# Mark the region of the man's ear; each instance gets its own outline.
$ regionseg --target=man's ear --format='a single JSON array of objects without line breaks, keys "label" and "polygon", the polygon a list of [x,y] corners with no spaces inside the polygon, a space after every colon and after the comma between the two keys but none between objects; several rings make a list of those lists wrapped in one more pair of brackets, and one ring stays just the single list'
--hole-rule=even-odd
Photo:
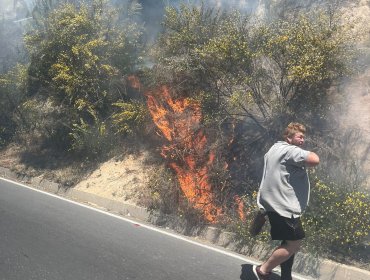
[{"label": "man's ear", "polygon": [[292,138],[288,137],[286,137],[286,142],[290,144],[292,143]]}]

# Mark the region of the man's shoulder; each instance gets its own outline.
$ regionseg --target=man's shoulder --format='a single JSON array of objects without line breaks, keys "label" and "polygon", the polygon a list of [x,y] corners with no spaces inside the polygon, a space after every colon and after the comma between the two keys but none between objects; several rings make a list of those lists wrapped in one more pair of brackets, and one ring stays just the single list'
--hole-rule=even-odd
[{"label": "man's shoulder", "polygon": [[291,146],[293,146],[288,143],[284,141],[277,141],[276,143],[271,146],[270,150],[275,150],[280,149],[278,150],[283,149],[287,149],[291,147]]},{"label": "man's shoulder", "polygon": [[305,150],[300,147],[295,145],[289,144],[288,142],[284,141],[278,141],[270,148],[278,149],[295,150]]},{"label": "man's shoulder", "polygon": [[302,153],[308,152],[300,147],[290,144],[285,141],[277,141],[270,149],[268,153],[269,154],[293,154]]},{"label": "man's shoulder", "polygon": [[278,141],[272,146],[276,146],[274,145],[279,146],[290,146],[290,144],[288,142],[284,141]]},{"label": "man's shoulder", "polygon": [[290,146],[287,142],[283,141],[278,141],[272,145],[266,154],[266,156],[270,156],[278,154],[285,153],[288,149],[289,151],[289,146]]}]

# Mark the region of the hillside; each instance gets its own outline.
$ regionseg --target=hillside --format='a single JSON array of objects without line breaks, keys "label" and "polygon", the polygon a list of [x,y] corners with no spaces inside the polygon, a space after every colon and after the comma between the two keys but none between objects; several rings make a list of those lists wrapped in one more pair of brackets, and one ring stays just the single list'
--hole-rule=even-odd
[{"label": "hillside", "polygon": [[139,151],[117,154],[105,162],[89,164],[78,162],[73,162],[69,159],[64,158],[40,157],[25,150],[21,146],[10,145],[1,151],[0,156],[0,166],[10,169],[21,176],[34,177],[42,178],[59,183],[67,189],[71,187],[85,192],[90,193],[106,198],[132,204],[143,205],[143,200],[149,194],[147,188],[149,177],[154,172],[161,166],[153,160],[149,152],[143,149]]}]

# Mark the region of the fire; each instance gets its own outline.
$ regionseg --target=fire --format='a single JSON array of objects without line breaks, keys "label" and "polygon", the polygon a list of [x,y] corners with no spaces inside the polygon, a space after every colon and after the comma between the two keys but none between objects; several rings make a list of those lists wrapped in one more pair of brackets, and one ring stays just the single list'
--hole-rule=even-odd
[{"label": "fire", "polygon": [[202,211],[207,221],[212,222],[216,222],[218,217],[223,213],[222,208],[215,205],[215,199],[209,179],[208,172],[216,156],[211,151],[207,151],[207,139],[204,133],[200,128],[200,124],[202,116],[200,106],[195,102],[185,98],[180,98],[175,100],[171,97],[169,89],[164,86],[155,91],[147,92],[147,103],[154,122],[160,130],[169,143],[162,148],[162,156],[169,160],[169,165],[177,174],[181,189],[188,200],[193,204],[195,208]]},{"label": "fire", "polygon": [[[180,98],[174,99],[171,95],[168,87],[163,86],[145,93],[148,107],[154,123],[168,143],[162,147],[161,155],[168,160],[170,167],[176,172],[179,184],[184,195],[192,205],[203,213],[206,220],[214,224],[225,212],[221,207],[217,205],[214,193],[209,178],[209,172],[215,159],[215,154],[211,151],[207,151],[207,139],[201,127],[202,114],[200,105],[196,102],[186,98]],[[245,221],[244,206],[243,202],[238,196],[234,196],[233,200],[236,206],[239,217],[242,221]],[[142,87],[140,81],[136,76],[133,75],[126,78],[131,87],[141,91]],[[225,162],[224,169],[228,169],[228,163]]]},{"label": "fire", "polygon": [[234,198],[235,203],[237,207],[237,212],[241,221],[245,222],[246,220],[246,216],[244,204],[242,200],[239,196],[235,195]]}]

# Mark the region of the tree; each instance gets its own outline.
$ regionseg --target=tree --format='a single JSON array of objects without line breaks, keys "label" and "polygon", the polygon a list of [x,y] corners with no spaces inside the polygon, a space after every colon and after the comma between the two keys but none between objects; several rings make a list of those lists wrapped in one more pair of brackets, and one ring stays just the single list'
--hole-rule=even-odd
[{"label": "tree", "polygon": [[[307,109],[311,110],[320,105],[322,98],[333,82],[347,74],[353,53],[353,37],[349,28],[338,19],[326,14],[322,11],[300,14],[294,18],[281,19],[268,23],[256,20],[238,13],[224,13],[202,7],[189,7],[183,5],[180,9],[168,8],[164,23],[164,30],[158,44],[157,56],[159,67],[168,70],[167,82],[173,82],[175,87],[184,81],[196,97],[201,92],[212,92],[215,102],[223,108],[223,114],[250,118],[264,129],[271,128],[270,122],[285,115],[295,114],[301,109],[298,103],[309,102]],[[181,90],[188,93],[188,89],[183,86]]]},{"label": "tree", "polygon": [[182,5],[180,9],[172,7],[167,8],[163,26],[165,26],[158,42],[155,54],[158,62],[154,75],[160,83],[168,83],[180,95],[193,97],[202,101],[204,113],[210,115],[209,119],[218,127],[222,124],[241,121],[254,128],[249,130],[244,125],[244,138],[250,143],[262,143],[257,146],[259,150],[278,136],[288,120],[300,119],[310,127],[316,123],[325,119],[328,105],[326,99],[329,87],[350,72],[350,63],[354,53],[354,37],[349,26],[333,13],[322,10],[300,13],[293,18],[283,18],[267,22],[235,12],[223,12],[207,8]]}]

